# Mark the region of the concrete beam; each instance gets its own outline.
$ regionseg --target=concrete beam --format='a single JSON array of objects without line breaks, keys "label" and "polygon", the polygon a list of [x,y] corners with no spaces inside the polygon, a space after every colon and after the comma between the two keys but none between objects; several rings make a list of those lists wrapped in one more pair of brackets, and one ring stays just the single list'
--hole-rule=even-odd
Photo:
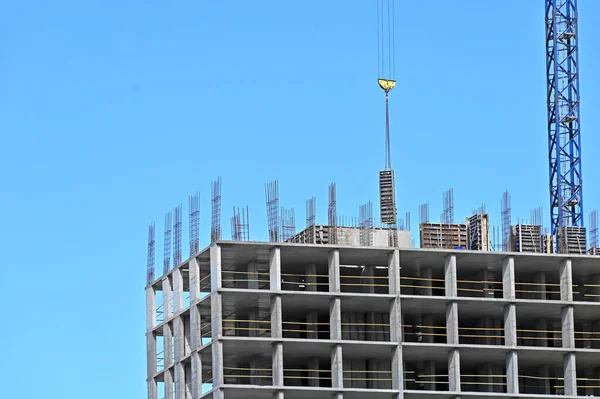
[{"label": "concrete beam", "polygon": [[281,291],[281,268],[280,247],[275,247],[270,250],[269,257],[270,282],[270,289],[273,291]]}]

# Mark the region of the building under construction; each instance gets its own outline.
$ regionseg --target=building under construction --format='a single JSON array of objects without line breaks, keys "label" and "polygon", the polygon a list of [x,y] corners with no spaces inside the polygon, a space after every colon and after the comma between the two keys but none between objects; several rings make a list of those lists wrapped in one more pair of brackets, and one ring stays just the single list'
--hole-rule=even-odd
[{"label": "building under construction", "polygon": [[501,228],[490,226],[490,215],[482,205],[459,222],[455,222],[453,189],[443,192],[443,211],[438,222],[429,219],[429,203],[420,206],[418,249],[413,242],[409,212],[403,219],[398,217],[390,141],[389,95],[395,87],[393,45],[393,0],[377,1],[379,86],[385,93],[385,164],[379,175],[379,220],[375,218],[371,201],[358,207],[358,217],[341,217],[337,211],[336,184],[330,184],[326,223],[317,221],[315,196],[306,201],[306,227],[297,233],[295,209],[280,206],[278,180],[265,185],[268,242],[252,241],[249,207],[234,207],[231,219],[231,241],[221,239],[221,179],[212,182],[210,246],[200,251],[199,230],[200,201],[198,192],[189,197],[189,258],[183,260],[183,217],[181,204],[165,215],[162,274],[157,278],[155,264],[155,224],[149,227],[146,296],[147,382],[149,399],[284,399],[377,399],[528,398],[600,396],[600,262],[596,211],[591,212],[589,236],[584,226],[580,151],[577,16],[576,0],[546,0],[546,28],[550,186],[550,230],[544,229],[541,207],[532,211],[530,220],[513,223],[509,193],[504,191],[501,201]]},{"label": "building under construction", "polygon": [[600,257],[580,255],[552,255],[527,253],[385,248],[308,244],[218,241],[147,285],[148,398],[298,398],[499,397],[600,396],[600,303]]}]

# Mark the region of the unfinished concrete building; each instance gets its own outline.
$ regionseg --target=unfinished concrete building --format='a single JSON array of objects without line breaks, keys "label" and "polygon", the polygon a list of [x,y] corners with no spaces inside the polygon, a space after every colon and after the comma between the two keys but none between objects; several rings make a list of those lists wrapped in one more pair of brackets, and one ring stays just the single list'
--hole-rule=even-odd
[{"label": "unfinished concrete building", "polygon": [[146,285],[147,310],[148,399],[184,399],[323,398],[482,398],[486,397],[531,398],[600,395],[600,258],[594,256],[342,246],[315,244],[267,243],[218,241]]},{"label": "unfinished concrete building", "polygon": [[[359,246],[361,230],[359,227],[346,227],[336,226],[336,227],[320,225],[312,225],[287,240],[285,242],[308,244],[332,244],[332,237],[335,237],[338,245],[349,246]],[[385,247],[389,246],[389,237],[391,233],[395,234],[397,238],[398,247],[403,248],[410,248],[412,245],[410,231],[405,231],[387,228],[372,227],[368,233],[372,236],[372,246]],[[336,234],[331,233],[335,228]]]}]

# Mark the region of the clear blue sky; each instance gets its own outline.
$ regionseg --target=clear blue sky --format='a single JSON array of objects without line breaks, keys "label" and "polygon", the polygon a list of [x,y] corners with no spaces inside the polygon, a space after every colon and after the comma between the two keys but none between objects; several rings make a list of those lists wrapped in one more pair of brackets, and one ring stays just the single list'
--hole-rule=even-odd
[{"label": "clear blue sky", "polygon": [[[187,214],[187,194],[201,190],[201,247],[208,245],[210,180],[222,175],[224,237],[228,237],[232,205],[250,205],[252,239],[267,238],[263,183],[279,178],[282,205],[297,208],[297,225],[304,226],[304,200],[316,195],[319,221],[326,221],[327,184],[336,180],[340,215],[357,215],[358,205],[370,199],[377,203],[377,172],[383,165],[383,96],[377,84],[375,1],[284,1],[254,2],[61,0],[5,2],[0,23],[0,102],[3,229],[0,233],[4,279],[2,294],[6,322],[0,332],[4,358],[0,365],[5,397],[86,398],[140,398],[145,396],[144,286],[147,223],[157,220],[157,237],[163,234],[163,213],[181,201]],[[411,210],[416,230],[418,205],[429,200],[433,220],[441,213],[442,191],[454,186],[457,219],[484,202],[498,226],[501,191],[511,190],[514,217],[528,218],[530,209],[542,205],[548,223],[548,175],[545,89],[544,2],[531,0],[397,1],[396,79],[400,82],[392,95],[392,161],[398,177],[397,192],[400,213]],[[580,25],[583,159],[586,213],[600,204],[600,144],[600,39],[600,1],[580,1]],[[184,224],[184,252],[187,256],[187,215]],[[162,239],[158,240],[157,260],[162,258]]]}]

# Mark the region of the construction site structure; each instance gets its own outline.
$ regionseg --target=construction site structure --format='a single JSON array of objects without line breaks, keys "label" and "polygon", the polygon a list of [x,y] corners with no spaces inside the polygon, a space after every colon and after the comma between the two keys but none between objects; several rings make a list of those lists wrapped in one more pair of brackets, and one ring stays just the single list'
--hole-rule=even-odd
[{"label": "construction site structure", "polygon": [[257,243],[238,241],[217,241],[146,286],[146,326],[148,399],[252,399],[273,398],[286,399],[319,398],[353,399],[364,398],[532,398],[600,396],[600,323],[600,257],[591,256],[422,249],[410,249],[282,243]]},{"label": "construction site structure", "polygon": [[517,252],[544,253],[544,244],[541,230],[541,226],[529,224],[518,224],[511,227],[511,251]]},{"label": "construction site structure", "polygon": [[584,227],[564,226],[559,229],[558,234],[558,251],[562,254],[585,254],[587,249],[586,230]]},{"label": "construction site structure", "polygon": [[486,251],[490,251],[489,222],[489,216],[485,213],[476,213],[467,219],[468,243],[468,249],[473,250]]},{"label": "construction site structure", "polygon": [[[330,239],[333,235],[332,231],[336,229],[337,245],[360,246],[368,246],[361,242],[361,235],[364,230],[360,227],[352,227],[317,225],[312,225],[285,241],[291,243],[314,244],[331,244]],[[372,227],[371,230],[372,239],[371,246],[380,247],[390,247],[389,242],[389,228],[385,227]],[[408,231],[396,231],[398,239],[397,246],[403,248],[409,248],[412,246],[411,233]]]},{"label": "construction site structure", "polygon": [[428,222],[420,224],[420,248],[455,249],[464,249],[468,248],[468,239],[467,224],[454,224],[432,223]]}]

